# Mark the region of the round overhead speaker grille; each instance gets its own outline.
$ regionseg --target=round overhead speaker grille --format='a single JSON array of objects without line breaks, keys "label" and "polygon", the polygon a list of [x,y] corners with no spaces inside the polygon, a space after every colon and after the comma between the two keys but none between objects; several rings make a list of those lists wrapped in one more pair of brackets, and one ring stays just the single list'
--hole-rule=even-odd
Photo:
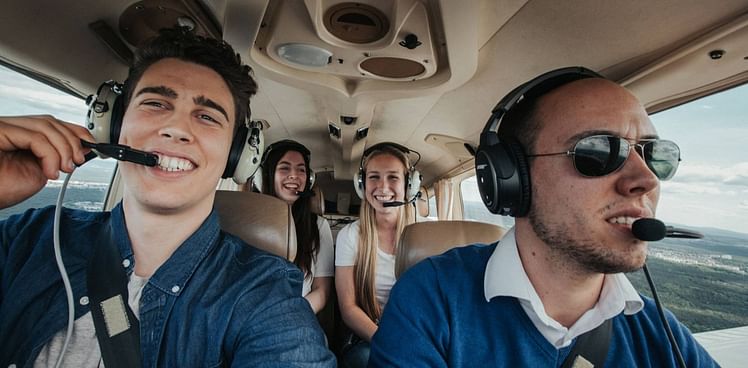
[{"label": "round overhead speaker grille", "polygon": [[328,31],[334,36],[344,41],[360,44],[375,42],[383,38],[387,33],[389,29],[389,22],[385,14],[376,8],[369,5],[356,3],[341,3],[329,8],[326,12],[324,18],[324,24]]},{"label": "round overhead speaker grille", "polygon": [[380,77],[399,79],[415,77],[421,75],[425,72],[425,67],[420,63],[407,59],[392,57],[372,57],[361,62],[360,67],[363,70]]}]

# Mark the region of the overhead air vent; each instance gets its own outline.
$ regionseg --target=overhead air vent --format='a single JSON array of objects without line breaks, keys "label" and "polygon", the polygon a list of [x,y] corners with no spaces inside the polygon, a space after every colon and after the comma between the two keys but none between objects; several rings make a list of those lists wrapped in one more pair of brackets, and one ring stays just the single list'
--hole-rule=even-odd
[{"label": "overhead air vent", "polygon": [[389,30],[389,22],[386,16],[378,9],[369,5],[354,3],[342,3],[331,7],[325,12],[324,23],[326,28],[332,35],[344,41],[359,44],[371,43],[380,40],[386,35]]},{"label": "overhead air vent", "polygon": [[422,75],[426,69],[422,64],[408,59],[392,57],[373,57],[365,60],[359,65],[361,69],[376,76],[395,79],[413,78]]},{"label": "overhead air vent", "polygon": [[184,0],[143,0],[131,4],[121,15],[119,19],[119,30],[123,38],[131,45],[136,47],[146,40],[157,35],[159,30],[163,28],[171,28],[177,25],[188,28],[198,35],[215,38],[221,38],[220,32],[201,7],[197,6],[197,2]]}]

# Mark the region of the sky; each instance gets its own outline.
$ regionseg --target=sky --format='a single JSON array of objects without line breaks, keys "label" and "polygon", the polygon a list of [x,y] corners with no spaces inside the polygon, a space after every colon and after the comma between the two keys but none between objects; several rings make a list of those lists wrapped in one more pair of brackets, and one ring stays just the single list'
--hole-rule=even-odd
[{"label": "sky", "polygon": [[[681,148],[682,162],[674,178],[662,183],[662,191],[657,213],[659,218],[668,223],[715,228],[748,233],[748,130],[748,85],[739,87],[655,114],[651,118],[661,138],[675,141]],[[62,120],[81,124],[85,121],[86,107],[84,101],[61,92],[0,66],[0,115],[51,114]],[[464,201],[480,201],[477,191],[465,194]]]}]

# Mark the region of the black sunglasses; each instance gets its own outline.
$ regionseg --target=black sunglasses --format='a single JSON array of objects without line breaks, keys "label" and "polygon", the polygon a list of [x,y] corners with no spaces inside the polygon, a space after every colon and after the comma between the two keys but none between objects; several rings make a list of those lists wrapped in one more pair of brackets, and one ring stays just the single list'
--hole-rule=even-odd
[{"label": "black sunglasses", "polygon": [[541,154],[527,155],[527,157],[538,157],[560,155],[573,156],[573,161],[575,168],[583,177],[598,177],[607,175],[620,169],[628,157],[633,146],[643,158],[646,164],[653,173],[661,180],[668,180],[674,175],[681,160],[680,155],[680,150],[677,144],[669,140],[653,139],[646,139],[636,143],[630,143],[628,139],[611,135],[593,135],[579,139],[570,151]]}]

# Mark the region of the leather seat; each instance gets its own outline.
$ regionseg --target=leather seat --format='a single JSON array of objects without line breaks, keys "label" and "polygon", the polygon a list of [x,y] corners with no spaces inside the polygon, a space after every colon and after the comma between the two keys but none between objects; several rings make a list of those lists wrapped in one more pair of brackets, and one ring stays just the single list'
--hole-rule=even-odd
[{"label": "leather seat", "polygon": [[443,253],[448,250],[453,248],[477,243],[488,244],[497,241],[508,231],[498,225],[472,221],[428,221],[409,225],[405,227],[399,241],[395,267],[396,278],[400,277],[408,268],[425,258]]},{"label": "leather seat", "polygon": [[215,206],[220,219],[221,227],[224,231],[235,235],[254,247],[285,258],[291,262],[295,257],[297,248],[295,227],[290,207],[286,202],[275,197],[253,192],[223,191],[216,191]]}]

